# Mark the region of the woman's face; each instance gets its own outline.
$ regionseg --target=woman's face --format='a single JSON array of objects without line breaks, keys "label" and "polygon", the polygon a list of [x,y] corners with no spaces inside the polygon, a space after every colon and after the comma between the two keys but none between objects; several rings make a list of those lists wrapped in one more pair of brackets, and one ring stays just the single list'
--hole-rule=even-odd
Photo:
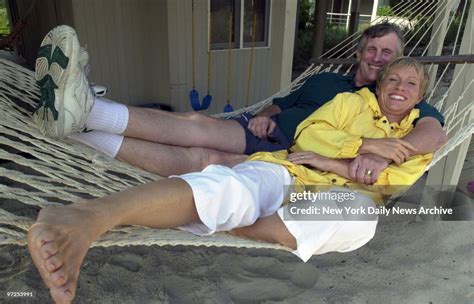
[{"label": "woman's face", "polygon": [[421,77],[415,68],[411,67],[396,67],[390,70],[389,70],[384,80],[377,88],[378,102],[382,112],[391,122],[400,122],[422,98],[421,89]]}]

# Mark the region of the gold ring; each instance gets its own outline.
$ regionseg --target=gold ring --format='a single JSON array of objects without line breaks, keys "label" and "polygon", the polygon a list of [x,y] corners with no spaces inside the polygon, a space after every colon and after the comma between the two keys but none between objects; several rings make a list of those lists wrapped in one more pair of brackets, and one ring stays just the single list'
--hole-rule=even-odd
[{"label": "gold ring", "polygon": [[370,176],[372,175],[372,170],[369,169],[368,171],[367,169],[365,175]]}]

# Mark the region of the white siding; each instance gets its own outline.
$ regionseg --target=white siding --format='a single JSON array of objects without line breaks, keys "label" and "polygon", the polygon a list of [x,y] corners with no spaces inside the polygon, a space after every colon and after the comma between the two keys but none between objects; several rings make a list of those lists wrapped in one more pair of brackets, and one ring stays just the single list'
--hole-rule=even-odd
[{"label": "white siding", "polygon": [[86,45],[90,55],[91,73],[90,79],[109,88],[109,93],[107,97],[126,104],[135,105],[156,102],[170,104],[168,49],[167,47],[168,39],[167,31],[166,0],[83,0],[73,2],[74,25],[77,31],[82,44]]},{"label": "white siding", "polygon": [[[272,26],[270,30],[270,46],[265,48],[255,48],[251,82],[249,104],[253,104],[267,97],[280,89],[282,85],[287,84],[291,73],[292,49],[290,54],[283,52],[283,44],[289,40],[282,39],[284,35],[290,33],[294,38],[294,18],[293,27],[289,26],[290,22],[285,24],[284,20],[288,21],[287,10],[288,5],[296,7],[296,1],[286,1],[278,0],[272,1],[271,18],[282,22],[271,22]],[[168,0],[169,53],[170,57],[170,81],[173,104],[177,111],[191,111],[188,94],[192,87],[192,13],[191,0]],[[207,63],[208,39],[208,0],[195,0],[195,83],[201,99],[207,92],[207,79],[208,67]],[[211,78],[210,93],[214,98],[208,113],[221,113],[227,101],[228,61],[228,51],[211,51]],[[232,50],[230,102],[234,109],[245,107],[250,60],[250,49]],[[282,78],[282,72],[287,76]],[[291,37],[291,46],[293,41]]]},{"label": "white siding", "polygon": [[[86,45],[90,55],[91,74],[90,79],[109,88],[108,98],[130,105],[158,102],[171,105],[176,111],[190,111],[189,93],[192,88],[192,0],[72,0],[64,2],[64,10],[59,7],[59,13],[66,15],[62,19],[76,28],[82,45]],[[296,0],[271,0],[269,47],[255,48],[249,98],[249,105],[253,104],[276,92],[289,83],[292,63]],[[195,0],[195,36],[196,86],[201,98],[207,94],[208,18],[209,0]],[[208,113],[221,113],[227,101],[227,89],[228,71],[227,50],[211,51],[211,81],[209,90],[214,99]],[[245,107],[250,61],[250,49],[232,50],[230,102],[235,109]]]}]

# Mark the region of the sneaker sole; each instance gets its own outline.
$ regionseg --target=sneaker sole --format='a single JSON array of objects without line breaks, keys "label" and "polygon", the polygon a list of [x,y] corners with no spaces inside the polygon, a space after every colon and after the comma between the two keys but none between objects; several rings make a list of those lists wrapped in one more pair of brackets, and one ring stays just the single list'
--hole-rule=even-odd
[{"label": "sneaker sole", "polygon": [[64,137],[64,106],[63,101],[65,85],[69,76],[78,65],[78,60],[80,48],[79,42],[75,30],[68,26],[59,26],[50,31],[42,41],[35,65],[35,77],[41,92],[41,101],[34,114],[34,118],[41,133],[48,136],[53,137],[60,138]]}]

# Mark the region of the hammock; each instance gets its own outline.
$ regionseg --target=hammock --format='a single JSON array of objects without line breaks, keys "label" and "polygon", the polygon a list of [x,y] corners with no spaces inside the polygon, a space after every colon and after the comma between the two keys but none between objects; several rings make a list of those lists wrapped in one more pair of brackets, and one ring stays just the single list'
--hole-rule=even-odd
[{"label": "hammock", "polygon": [[[82,198],[99,197],[160,178],[160,177],[107,157],[85,146],[69,140],[53,140],[39,133],[30,116],[40,97],[33,72],[6,60],[0,60],[0,146],[0,244],[27,245],[26,234],[40,208],[51,205],[66,204]],[[234,247],[267,248],[290,250],[283,246],[239,238],[221,232],[209,237],[198,237],[186,232],[170,229],[153,229],[127,226],[118,228],[109,232],[96,241],[92,246],[161,245],[223,246]],[[450,141],[435,154],[432,165],[442,158],[464,141],[474,132],[473,110],[472,100],[462,107],[468,97],[462,94],[472,89],[474,79],[465,84],[463,92],[453,92],[459,96],[456,101],[447,108],[444,103],[460,74],[454,75],[452,83],[438,99],[436,105],[444,114],[447,122],[445,127]],[[322,65],[312,65],[289,86],[280,92],[257,104],[234,112],[215,115],[219,117],[231,117],[246,111],[256,113],[269,104],[274,97],[283,96],[300,87],[308,77],[321,71],[331,70],[332,66],[324,70]],[[442,73],[432,92],[438,92],[437,87],[447,71],[447,67]],[[358,37],[348,37],[345,45],[352,46]],[[413,14],[420,11],[413,8],[420,2],[410,3]],[[457,67],[462,71],[469,66],[465,63]],[[424,5],[421,9],[430,9],[434,6]],[[431,94],[429,101],[433,101],[435,94]],[[402,2],[395,11],[407,3]],[[334,66],[337,72],[342,66]],[[350,57],[349,53],[340,55]]]}]

